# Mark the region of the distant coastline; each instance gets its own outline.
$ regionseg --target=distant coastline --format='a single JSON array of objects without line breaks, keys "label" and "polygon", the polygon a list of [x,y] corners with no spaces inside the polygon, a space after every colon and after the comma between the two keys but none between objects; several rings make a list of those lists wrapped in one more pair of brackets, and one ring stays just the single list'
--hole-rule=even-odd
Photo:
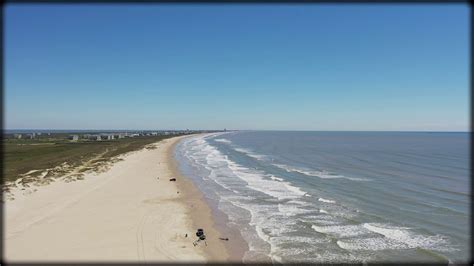
[{"label": "distant coastline", "polygon": [[[225,131],[222,129],[211,129],[207,130],[199,129],[193,129],[189,130],[183,129],[4,129],[4,134],[25,133],[41,132],[42,133],[87,133],[91,132],[95,133],[100,132],[106,133],[127,132],[164,132],[168,131],[179,132],[207,133],[208,133]],[[232,129],[227,131],[254,131],[277,132],[377,132],[384,133],[382,132],[395,133],[471,133],[471,131],[455,131],[421,130],[309,130],[269,129]]]},{"label": "distant coastline", "polygon": [[45,133],[87,133],[92,132],[96,133],[101,132],[105,133],[126,132],[184,132],[190,132],[194,133],[207,132],[216,132],[221,130],[197,130],[169,129],[151,130],[129,129],[4,129],[4,134],[25,133],[32,133],[36,132]]}]

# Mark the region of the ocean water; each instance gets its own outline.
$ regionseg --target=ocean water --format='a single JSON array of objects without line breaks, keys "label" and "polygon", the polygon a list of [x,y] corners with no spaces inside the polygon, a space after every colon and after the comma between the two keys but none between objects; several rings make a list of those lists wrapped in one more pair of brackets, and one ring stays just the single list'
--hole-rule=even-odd
[{"label": "ocean water", "polygon": [[181,171],[193,181],[217,210],[228,217],[226,227],[238,229],[250,247],[243,258],[244,262],[264,256],[275,262],[463,262],[469,261],[470,247],[469,210],[470,205],[469,133],[375,132],[297,132],[239,131],[216,133],[194,136],[183,140],[177,145],[175,153]]}]

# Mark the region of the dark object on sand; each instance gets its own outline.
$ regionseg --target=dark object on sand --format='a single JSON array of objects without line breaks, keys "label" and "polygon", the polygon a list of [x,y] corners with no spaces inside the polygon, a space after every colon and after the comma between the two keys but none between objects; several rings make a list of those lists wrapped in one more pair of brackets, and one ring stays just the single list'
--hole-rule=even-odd
[{"label": "dark object on sand", "polygon": [[177,194],[179,194],[179,191],[177,191]]},{"label": "dark object on sand", "polygon": [[176,178],[172,178],[170,179],[168,180],[170,181],[176,181]]},{"label": "dark object on sand", "polygon": [[185,234],[186,239],[188,235],[189,234]]},{"label": "dark object on sand", "polygon": [[200,237],[200,236],[204,234],[203,229],[197,229],[196,236]]},{"label": "dark object on sand", "polygon": [[228,238],[221,238],[221,237],[218,239],[228,241],[230,239]]},{"label": "dark object on sand", "polygon": [[206,238],[206,236],[204,234],[203,229],[197,229],[196,235],[198,238],[197,240],[193,242],[194,247],[195,246],[199,244],[198,243],[201,241],[204,241],[204,242],[207,247],[207,242],[205,240]]}]

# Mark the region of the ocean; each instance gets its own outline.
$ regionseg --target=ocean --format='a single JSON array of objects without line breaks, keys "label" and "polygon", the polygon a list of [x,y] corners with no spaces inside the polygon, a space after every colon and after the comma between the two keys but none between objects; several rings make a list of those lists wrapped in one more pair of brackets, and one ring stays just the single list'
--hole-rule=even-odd
[{"label": "ocean", "polygon": [[244,262],[265,256],[275,262],[463,262],[469,261],[470,247],[469,211],[470,207],[469,133],[417,132],[308,132],[272,131],[234,131],[199,135],[184,139],[176,147],[175,154],[180,170],[194,182],[218,213],[226,216],[226,227],[238,230],[250,247],[243,257]]}]

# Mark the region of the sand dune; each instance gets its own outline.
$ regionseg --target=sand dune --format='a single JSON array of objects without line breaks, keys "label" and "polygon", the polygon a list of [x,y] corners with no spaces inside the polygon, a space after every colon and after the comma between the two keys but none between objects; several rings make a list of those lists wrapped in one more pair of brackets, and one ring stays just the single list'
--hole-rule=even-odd
[{"label": "sand dune", "polygon": [[[168,178],[177,176],[171,161],[171,149],[180,137],[159,142],[156,149],[143,149],[123,156],[123,161],[116,162],[107,172],[86,175],[83,180],[67,183],[60,181],[37,188],[36,192],[25,195],[20,189],[12,190],[15,199],[4,203],[4,260],[10,262],[33,261],[37,262],[46,261],[116,262],[185,261],[201,262],[210,261],[225,261],[229,255],[222,243],[217,240],[220,233],[213,228],[208,208],[194,192],[186,191],[186,185],[180,185],[182,178],[178,176],[178,182],[170,182]],[[207,245],[193,246],[197,224],[205,229],[208,238]],[[203,217],[192,216],[189,204],[191,199],[194,207],[202,209]]]}]

